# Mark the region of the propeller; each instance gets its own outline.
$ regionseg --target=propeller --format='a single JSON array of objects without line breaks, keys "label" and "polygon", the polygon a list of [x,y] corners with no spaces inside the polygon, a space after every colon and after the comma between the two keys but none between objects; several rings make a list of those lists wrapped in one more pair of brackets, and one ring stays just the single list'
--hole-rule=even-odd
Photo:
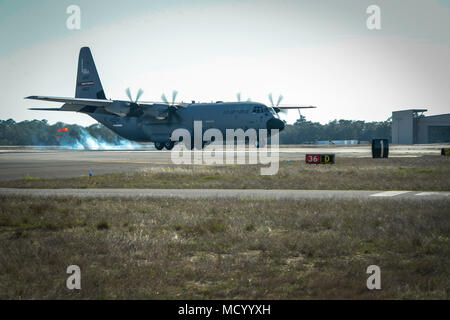
[{"label": "propeller", "polygon": [[268,97],[271,104],[271,107],[278,107],[281,102],[283,99],[284,98],[283,95],[280,94],[279,96],[276,104],[275,105],[273,101],[273,97],[272,93],[269,93]]},{"label": "propeller", "polygon": [[277,102],[276,106],[278,107],[283,98],[284,97],[280,94],[278,99]]},{"label": "propeller", "polygon": [[170,104],[165,94],[164,93],[161,95],[161,99],[164,103],[169,105],[168,110],[168,122],[171,123],[172,121],[172,116],[178,118],[176,119],[180,119],[180,117],[177,112],[178,108],[175,105],[175,101],[178,94],[178,92],[177,90],[173,90],[172,93],[172,98]]},{"label": "propeller", "polygon": [[125,91],[130,101],[134,100],[132,98],[131,92],[129,86]]},{"label": "propeller", "polygon": [[105,106],[105,110],[110,113],[114,114],[120,117],[131,116],[138,116],[142,114],[142,109],[138,106],[137,102],[143,93],[143,89],[139,89],[135,99],[133,102],[131,91],[129,86],[125,91],[130,101],[129,103],[122,101],[114,101],[112,104]]},{"label": "propeller", "polygon": [[172,105],[174,105],[176,98],[177,94],[178,96],[178,91],[174,90],[173,89],[172,96]]},{"label": "propeller", "polygon": [[283,95],[280,94],[277,100],[277,102],[278,103],[274,104],[273,97],[272,93],[269,93],[268,97],[272,108],[274,108],[277,113],[281,113],[285,115],[287,114],[287,110],[283,109],[277,108],[283,99],[284,98]]},{"label": "propeller", "polygon": [[161,95],[161,99],[164,103],[168,104],[168,101],[164,93]]},{"label": "propeller", "polygon": [[131,91],[129,86],[125,91],[130,101],[130,102],[134,103],[138,103],[137,102],[144,92],[141,88],[138,91],[136,95],[136,98],[133,102]]},{"label": "propeller", "polygon": [[175,104],[175,101],[178,94],[178,91],[174,90],[172,92],[172,99],[170,103],[169,102],[165,94],[163,93],[161,96],[161,98],[163,102],[172,106],[176,105]]},{"label": "propeller", "polygon": [[133,100],[130,87],[127,87],[125,91],[128,98],[129,98],[130,102],[128,105],[129,110],[126,115],[133,116],[138,116],[142,115],[143,111],[142,107],[140,107],[137,103],[139,99],[142,95],[144,92],[140,87],[136,95],[136,98]]},{"label": "propeller", "polygon": [[142,89],[139,89],[137,94],[136,96],[135,103],[137,103],[137,102],[144,92]]},{"label": "propeller", "polygon": [[[239,92],[236,94],[237,100],[239,102],[241,102],[241,92]],[[249,98],[245,101],[250,102],[251,102],[251,98]]]}]

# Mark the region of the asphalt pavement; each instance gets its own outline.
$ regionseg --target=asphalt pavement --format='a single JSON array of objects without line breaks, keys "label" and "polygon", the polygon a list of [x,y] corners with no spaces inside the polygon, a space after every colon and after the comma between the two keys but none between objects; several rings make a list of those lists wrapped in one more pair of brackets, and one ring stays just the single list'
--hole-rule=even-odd
[{"label": "asphalt pavement", "polygon": [[97,189],[93,188],[89,189],[28,189],[0,188],[0,195],[5,196],[17,195],[22,196],[49,197],[76,197],[87,198],[100,197],[123,198],[165,198],[198,199],[266,199],[289,200],[314,199],[321,200],[331,199],[338,200],[347,200],[351,199],[366,200],[384,199],[385,201],[398,200],[410,202],[419,201],[450,201],[450,192],[403,191],[377,191],[355,190],[275,190],[253,189]]}]

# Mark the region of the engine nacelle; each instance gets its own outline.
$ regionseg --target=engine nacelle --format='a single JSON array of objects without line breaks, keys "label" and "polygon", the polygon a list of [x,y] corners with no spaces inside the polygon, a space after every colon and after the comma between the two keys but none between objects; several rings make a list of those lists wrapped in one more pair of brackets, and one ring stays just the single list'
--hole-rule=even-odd
[{"label": "engine nacelle", "polygon": [[128,102],[128,104],[123,102],[115,101],[112,104],[105,107],[105,110],[111,113],[121,117],[125,117],[130,111],[130,107]]},{"label": "engine nacelle", "polygon": [[169,107],[165,104],[154,104],[154,105],[146,107],[143,107],[143,109],[144,115],[154,117],[157,119],[164,119],[168,117],[168,113]]}]

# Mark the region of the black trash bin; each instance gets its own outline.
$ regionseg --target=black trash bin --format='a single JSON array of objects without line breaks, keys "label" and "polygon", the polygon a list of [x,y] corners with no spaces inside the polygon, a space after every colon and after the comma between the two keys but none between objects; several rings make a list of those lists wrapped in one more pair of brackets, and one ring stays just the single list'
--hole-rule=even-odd
[{"label": "black trash bin", "polygon": [[388,139],[373,139],[372,142],[372,157],[375,158],[388,158],[389,148],[389,144]]}]

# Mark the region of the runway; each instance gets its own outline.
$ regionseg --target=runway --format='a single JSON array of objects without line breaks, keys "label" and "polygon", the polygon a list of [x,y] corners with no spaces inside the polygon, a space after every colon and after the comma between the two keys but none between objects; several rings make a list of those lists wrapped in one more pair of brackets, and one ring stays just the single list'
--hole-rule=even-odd
[{"label": "runway", "polygon": [[381,191],[341,190],[286,190],[240,189],[26,189],[0,188],[0,196],[10,196],[14,195],[21,196],[48,197],[73,197],[90,198],[101,197],[124,198],[168,198],[195,199],[255,199],[296,200],[310,199],[329,200],[371,200],[382,199],[385,201],[397,200],[410,202],[421,201],[450,201],[450,192],[401,191]]},{"label": "runway", "polygon": [[[86,151],[74,150],[58,147],[0,147],[0,180],[9,180],[22,178],[28,175],[43,178],[66,177],[75,177],[85,175],[90,171],[100,174],[130,171],[148,167],[173,165],[170,151],[158,151],[149,149],[137,150],[106,150]],[[294,161],[304,161],[306,153],[334,153],[338,157],[371,157],[371,145],[336,145],[332,146],[314,145],[302,145],[300,146],[279,146],[279,161],[289,160]],[[441,147],[448,147],[448,145],[390,145],[389,157],[414,157],[426,155],[439,155]],[[237,152],[255,152],[240,147]],[[194,151],[194,153],[203,151]]]}]

